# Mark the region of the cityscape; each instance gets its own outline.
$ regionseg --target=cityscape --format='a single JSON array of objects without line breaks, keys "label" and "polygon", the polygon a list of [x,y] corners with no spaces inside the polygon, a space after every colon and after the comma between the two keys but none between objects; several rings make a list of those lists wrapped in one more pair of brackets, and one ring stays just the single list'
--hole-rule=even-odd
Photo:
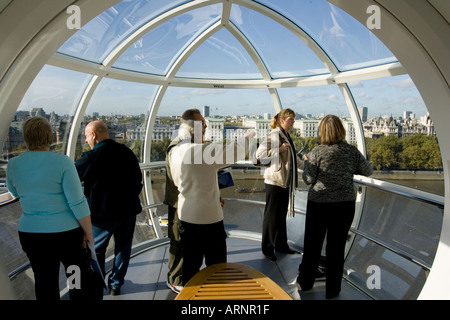
[{"label": "cityscape", "polygon": [[[272,116],[269,112],[262,115],[248,115],[240,116],[234,115],[222,116],[218,115],[210,116],[210,106],[203,106],[200,110],[205,118],[207,126],[205,138],[213,142],[217,142],[235,140],[252,130],[256,131],[256,138],[260,140],[265,138],[270,131],[270,123]],[[402,116],[397,117],[387,116],[367,118],[367,108],[359,106],[359,114],[362,122],[365,138],[374,138],[393,135],[399,137],[409,136],[417,133],[432,136],[436,135],[433,122],[428,114],[416,118],[415,114],[409,111],[404,111]],[[13,150],[24,144],[21,129],[23,122],[31,116],[42,116],[49,120],[54,130],[56,144],[63,142],[66,135],[68,135],[69,127],[72,122],[72,117],[67,115],[61,116],[53,112],[47,114],[43,108],[33,108],[29,111],[17,111],[9,129],[8,135],[2,149],[2,157],[4,161]],[[84,124],[94,119],[100,119],[109,125],[110,135],[113,139],[129,141],[144,140],[146,134],[147,120],[147,115],[143,114],[133,116],[115,115],[106,116],[94,112],[91,117],[85,116]],[[165,139],[172,139],[178,128],[180,116],[160,117],[156,116],[155,122],[152,134],[152,141],[161,141]],[[294,128],[295,132],[290,132],[296,136],[304,138],[316,136],[321,117],[313,117],[309,114],[297,114]],[[346,142],[356,143],[355,131],[352,120],[346,117],[342,121],[347,132]],[[84,144],[83,132],[80,132],[80,145]]]}]

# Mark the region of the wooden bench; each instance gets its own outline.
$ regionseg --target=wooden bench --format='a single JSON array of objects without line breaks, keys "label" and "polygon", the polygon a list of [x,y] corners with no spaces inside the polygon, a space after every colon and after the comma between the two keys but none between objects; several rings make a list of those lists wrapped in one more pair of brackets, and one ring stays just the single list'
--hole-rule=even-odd
[{"label": "wooden bench", "polygon": [[201,270],[188,282],[177,296],[175,300],[293,300],[290,296],[273,281],[262,273],[251,267],[242,264],[232,263],[222,263],[212,265]]}]

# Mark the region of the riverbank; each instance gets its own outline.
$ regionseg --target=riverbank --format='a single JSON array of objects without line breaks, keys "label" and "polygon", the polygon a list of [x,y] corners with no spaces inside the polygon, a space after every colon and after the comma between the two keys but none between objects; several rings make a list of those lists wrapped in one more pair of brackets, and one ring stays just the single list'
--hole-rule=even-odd
[{"label": "riverbank", "polygon": [[444,175],[443,171],[429,171],[407,170],[398,170],[386,171],[375,171],[371,176],[372,178],[384,180],[386,179],[393,180],[422,180],[443,181],[444,179]]}]

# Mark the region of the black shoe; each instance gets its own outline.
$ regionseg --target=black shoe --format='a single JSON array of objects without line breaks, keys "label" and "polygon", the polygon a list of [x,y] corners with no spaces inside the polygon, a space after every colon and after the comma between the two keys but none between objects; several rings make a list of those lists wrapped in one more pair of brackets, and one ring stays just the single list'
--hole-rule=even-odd
[{"label": "black shoe", "polygon": [[266,255],[264,256],[270,260],[274,261],[278,260],[277,259],[276,255],[272,252],[268,253],[267,252],[263,252],[264,255]]},{"label": "black shoe", "polygon": [[296,285],[298,290],[301,291],[302,291],[302,288],[299,281],[299,276],[297,276],[296,281]]},{"label": "black shoe", "polygon": [[331,299],[335,298],[339,296],[339,292],[335,292],[337,293],[326,293],[326,299]]},{"label": "black shoe", "polygon": [[300,275],[298,275],[296,279],[296,283],[297,287],[298,290],[304,292],[308,291],[312,289],[312,285],[311,287],[305,287],[300,284]]},{"label": "black shoe", "polygon": [[320,264],[315,275],[315,280],[321,281],[322,280],[326,280],[326,269],[322,267],[321,268]]}]

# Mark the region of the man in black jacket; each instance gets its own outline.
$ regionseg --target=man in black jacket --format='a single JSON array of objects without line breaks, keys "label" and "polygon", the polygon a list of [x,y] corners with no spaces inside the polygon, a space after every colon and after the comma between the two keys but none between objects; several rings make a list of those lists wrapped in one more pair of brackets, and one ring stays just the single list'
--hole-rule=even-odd
[{"label": "man in black jacket", "polygon": [[108,280],[109,287],[112,295],[120,294],[120,288],[123,284],[129,263],[136,219],[136,215],[142,211],[139,195],[142,188],[142,175],[137,158],[129,148],[110,139],[107,126],[102,121],[92,121],[85,128],[86,141],[92,150],[83,153],[80,159],[75,163],[80,179],[84,184],[84,192],[90,206],[96,252],[101,268],[105,272],[105,253],[111,237],[114,235],[115,247],[114,252],[115,254],[113,268]]}]

